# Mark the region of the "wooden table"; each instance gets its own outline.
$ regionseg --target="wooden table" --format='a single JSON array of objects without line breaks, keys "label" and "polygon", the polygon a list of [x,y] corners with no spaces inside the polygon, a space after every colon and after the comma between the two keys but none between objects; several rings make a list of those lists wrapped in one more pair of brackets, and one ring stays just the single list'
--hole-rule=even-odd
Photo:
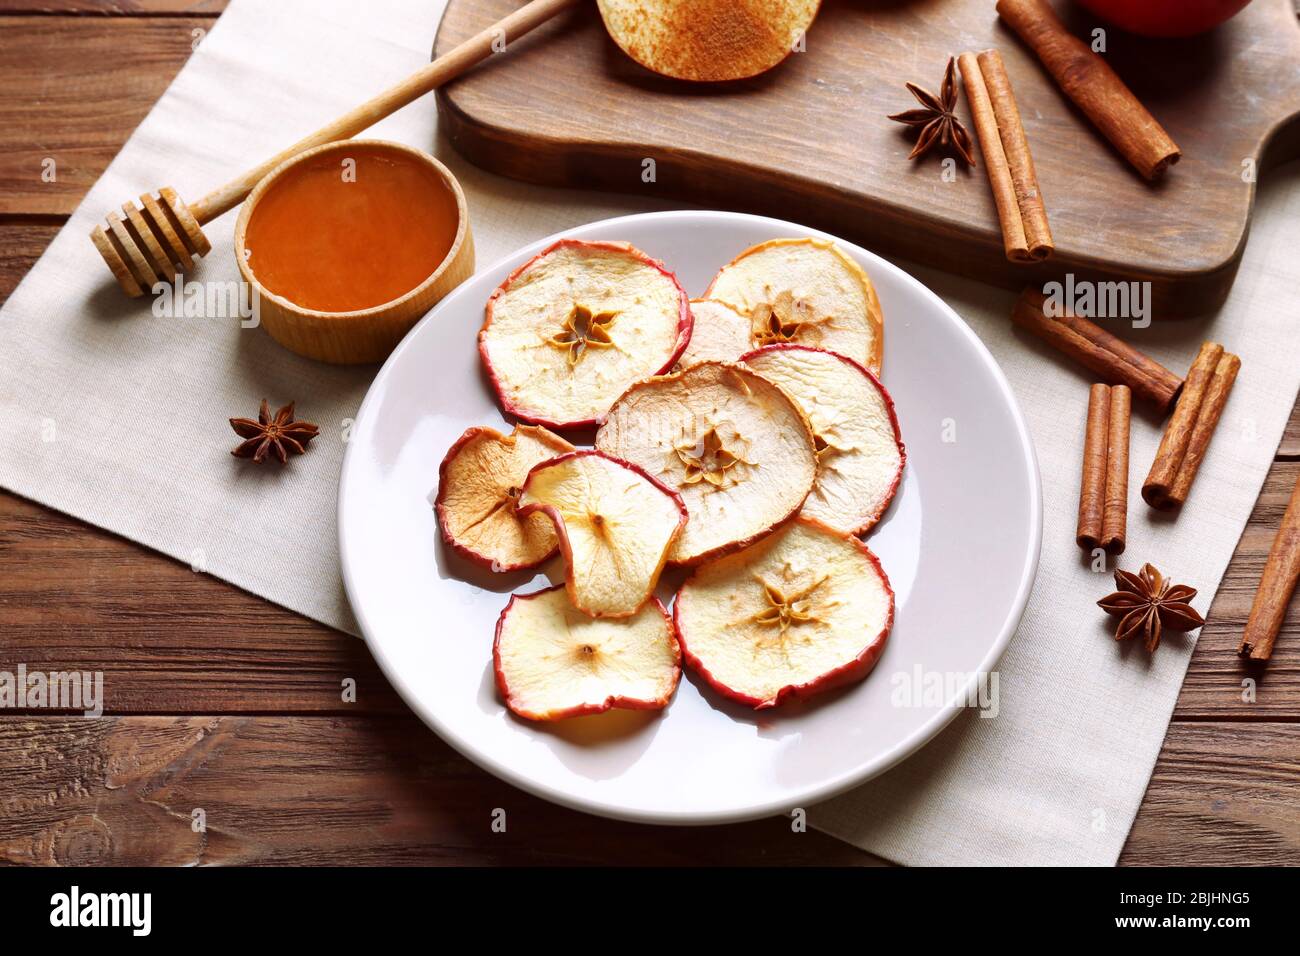
[{"label": "wooden table", "polygon": [[[0,669],[104,671],[112,714],[103,720],[9,711],[0,720],[0,860],[16,863],[733,863],[871,864],[875,858],[816,832],[794,833],[784,818],[696,830],[615,823],[557,808],[498,781],[456,754],[410,714],[382,677],[363,644],[101,530],[0,492]],[[1276,654],[1259,683],[1255,702],[1244,702],[1236,647],[1267,549],[1300,468],[1299,404],[1199,640],[1153,779],[1120,862],[1131,864],[1300,864],[1300,602],[1293,606]],[[165,87],[224,5],[222,0],[0,0],[0,300],[6,298]],[[340,688],[347,677],[357,681],[357,702],[343,703]],[[57,181],[41,180],[46,156],[57,160]],[[492,828],[497,808],[506,810],[505,833]],[[201,809],[206,828],[192,824]]]}]

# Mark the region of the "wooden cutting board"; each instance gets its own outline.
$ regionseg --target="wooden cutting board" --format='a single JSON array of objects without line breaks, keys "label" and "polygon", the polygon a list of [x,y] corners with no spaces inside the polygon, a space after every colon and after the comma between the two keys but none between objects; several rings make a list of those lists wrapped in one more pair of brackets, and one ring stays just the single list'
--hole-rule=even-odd
[{"label": "wooden cutting board", "polygon": [[[1187,40],[1146,40],[1109,28],[1106,58],[1180,145],[1184,158],[1159,185],[1146,184],[1063,96],[1027,48],[998,21],[991,0],[826,0],[801,52],[761,78],[722,85],[695,85],[660,77],[634,63],[607,37],[593,2],[547,25],[439,93],[440,123],[460,152],[485,169],[526,181],[670,197],[708,206],[764,213],[827,229],[872,249],[1013,287],[1074,273],[1076,277],[1151,280],[1157,317],[1205,313],[1221,303],[1232,284],[1247,233],[1256,184],[1248,174],[1300,153],[1300,80],[1300,34],[1293,0],[1258,0],[1215,32]],[[954,181],[945,181],[938,156],[908,162],[909,141],[903,128],[884,117],[915,105],[903,84],[910,80],[937,91],[948,55],[995,46],[1002,50],[1019,102],[1056,243],[1055,259],[1031,267],[1007,263],[984,169],[958,170]],[[440,54],[517,6],[517,0],[450,0],[434,48]],[[1087,38],[1101,23],[1065,0],[1055,6],[1077,35]],[[649,159],[654,160],[654,182],[642,178]],[[958,116],[970,119],[963,97]]]}]

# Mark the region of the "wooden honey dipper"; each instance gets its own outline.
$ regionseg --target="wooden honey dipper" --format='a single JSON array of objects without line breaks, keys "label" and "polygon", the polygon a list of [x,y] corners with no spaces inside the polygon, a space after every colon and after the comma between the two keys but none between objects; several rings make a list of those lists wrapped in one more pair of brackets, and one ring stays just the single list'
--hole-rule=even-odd
[{"label": "wooden honey dipper", "polygon": [[128,201],[122,208],[124,215],[110,211],[103,226],[95,225],[90,237],[122,289],[130,296],[137,298],[159,281],[171,282],[178,273],[192,269],[194,257],[206,255],[212,248],[201,227],[241,203],[267,174],[285,161],[312,147],[350,138],[418,98],[458,76],[487,57],[582,0],[534,0],[464,42],[394,86],[352,110],[192,204],[185,203],[171,187],[163,187],[154,195],[147,193],[140,196],[140,206]]}]

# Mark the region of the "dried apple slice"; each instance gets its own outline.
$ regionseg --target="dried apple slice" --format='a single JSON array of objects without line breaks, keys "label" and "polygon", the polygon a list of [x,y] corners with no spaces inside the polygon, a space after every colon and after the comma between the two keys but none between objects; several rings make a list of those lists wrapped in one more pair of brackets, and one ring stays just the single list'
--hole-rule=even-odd
[{"label": "dried apple slice", "polygon": [[800,514],[818,519],[842,533],[861,534],[877,523],[897,490],[906,459],[892,400],[879,381],[857,362],[833,352],[788,344],[769,346],[744,356],[742,362],[786,390],[808,417],[814,432],[818,465],[816,482]]},{"label": "dried apple slice", "polygon": [[773,707],[792,697],[804,697],[863,678],[879,658],[893,622],[895,598],[876,556],[855,536],[838,533],[815,519],[801,517],[784,529],[746,549],[701,566],[682,586],[675,599],[674,620],[685,661],[721,694],[759,709]]},{"label": "dried apple slice", "polygon": [[665,708],[681,679],[680,650],[664,604],[654,598],[633,617],[615,620],[590,618],[573,607],[561,586],[529,594],[513,596],[498,620],[493,648],[494,671],[497,687],[512,712],[526,719],[544,721],[600,713],[613,708],[652,710]]},{"label": "dried apple slice", "polygon": [[543,515],[523,517],[516,515],[517,498],[530,470],[538,463],[575,449],[570,443],[541,427],[518,425],[509,437],[490,427],[471,427],[454,443],[441,464],[435,509],[445,542],[465,558],[496,571],[510,571],[533,567],[555,554],[559,543],[551,521]]},{"label": "dried apple slice", "polygon": [[755,76],[781,63],[798,46],[817,13],[821,0],[598,0],[598,7],[610,36],[634,61],[659,74],[692,81],[727,81]]},{"label": "dried apple slice", "polygon": [[873,284],[859,265],[826,239],[773,239],[750,248],[721,269],[704,296],[722,301],[750,318],[750,348],[792,342],[837,352],[854,360],[879,376],[883,345],[883,315]]},{"label": "dried apple slice", "polygon": [[706,361],[670,375],[647,379],[632,386],[611,408],[595,439],[597,449],[638,465],[682,496],[690,519],[669,555],[670,562],[690,565],[742,547],[770,532],[796,515],[812,487],[817,470],[813,434],[805,415],[782,389],[744,366]]},{"label": "dried apple slice", "polygon": [[520,518],[540,512],[552,519],[567,564],[566,587],[573,606],[592,617],[626,617],[635,614],[651,596],[670,549],[688,520],[682,498],[633,464],[616,460],[598,451],[583,450],[562,455],[531,469],[518,500]]},{"label": "dried apple slice", "polygon": [[736,362],[741,355],[753,350],[750,319],[725,303],[708,299],[693,299],[690,303],[693,319],[692,336],[678,363],[678,368],[682,369],[706,361]]},{"label": "dried apple slice", "polygon": [[505,411],[523,420],[557,429],[592,426],[631,382],[672,368],[691,335],[689,300],[673,274],[662,265],[627,243],[560,240],[513,272],[488,299],[484,324],[479,334],[479,353]]}]

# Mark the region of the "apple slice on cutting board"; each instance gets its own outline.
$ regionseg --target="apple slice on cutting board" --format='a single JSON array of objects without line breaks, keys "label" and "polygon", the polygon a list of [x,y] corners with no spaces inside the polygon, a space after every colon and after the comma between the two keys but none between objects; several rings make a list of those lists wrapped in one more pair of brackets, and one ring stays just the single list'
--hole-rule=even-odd
[{"label": "apple slice on cutting board", "polygon": [[[746,250],[719,271],[704,297],[721,301],[750,319],[750,349],[788,342],[839,352],[879,375],[883,348],[883,315],[873,284],[859,265],[828,240],[808,239],[772,239]],[[707,314],[696,334],[708,339],[715,333],[709,320],[716,317]]]},{"label": "apple slice on cutting board", "polygon": [[598,0],[598,8],[611,38],[630,58],[658,74],[684,80],[713,82],[750,78],[778,65],[797,48],[819,10],[820,0]]},{"label": "apple slice on cutting board", "polygon": [[892,400],[879,381],[860,364],[836,353],[790,344],[769,346],[743,356],[742,362],[786,390],[807,416],[813,428],[818,465],[815,484],[800,514],[818,519],[842,533],[862,534],[877,522],[893,498],[900,481],[906,457]]},{"label": "apple slice on cutting board", "polygon": [[673,618],[685,660],[720,694],[758,709],[772,708],[790,698],[807,696],[863,678],[879,658],[894,620],[894,595],[876,557],[858,538],[835,531],[815,519],[801,517],[782,530],[741,551],[700,566],[677,592]]},{"label": "apple slice on cutting board", "polygon": [[745,366],[707,361],[668,376],[651,377],[632,386],[613,406],[596,436],[596,448],[641,467],[683,498],[690,520],[668,556],[671,563],[694,564],[747,545],[795,516],[812,488],[816,473],[814,437],[806,417],[782,389]]},{"label": "apple slice on cutting board", "polygon": [[498,620],[493,648],[494,671],[497,687],[512,712],[529,720],[546,721],[600,713],[613,708],[650,710],[665,708],[680,681],[680,651],[668,613],[661,602],[654,598],[632,617],[615,620],[591,618],[574,608],[561,585],[529,595],[514,595]]},{"label": "apple slice on cutting board", "polygon": [[538,512],[547,516],[553,523],[567,565],[566,588],[576,609],[594,617],[625,617],[633,615],[650,599],[670,549],[687,523],[687,512],[682,498],[640,468],[597,451],[581,449],[534,466],[524,484],[518,506],[521,519]]},{"label": "apple slice on cutting board", "polygon": [[511,274],[489,297],[479,339],[480,356],[504,410],[518,419],[555,428],[578,428],[592,426],[633,381],[671,369],[692,334],[689,301],[672,272],[628,243],[563,240],[555,243]]},{"label": "apple slice on cutting board", "polygon": [[531,469],[538,463],[575,449],[570,443],[541,427],[518,425],[509,437],[490,427],[471,427],[453,444],[441,463],[435,509],[445,543],[459,554],[478,564],[500,572],[519,570],[537,566],[556,552],[559,542],[551,521],[543,515],[521,517],[515,512],[518,495]]}]

